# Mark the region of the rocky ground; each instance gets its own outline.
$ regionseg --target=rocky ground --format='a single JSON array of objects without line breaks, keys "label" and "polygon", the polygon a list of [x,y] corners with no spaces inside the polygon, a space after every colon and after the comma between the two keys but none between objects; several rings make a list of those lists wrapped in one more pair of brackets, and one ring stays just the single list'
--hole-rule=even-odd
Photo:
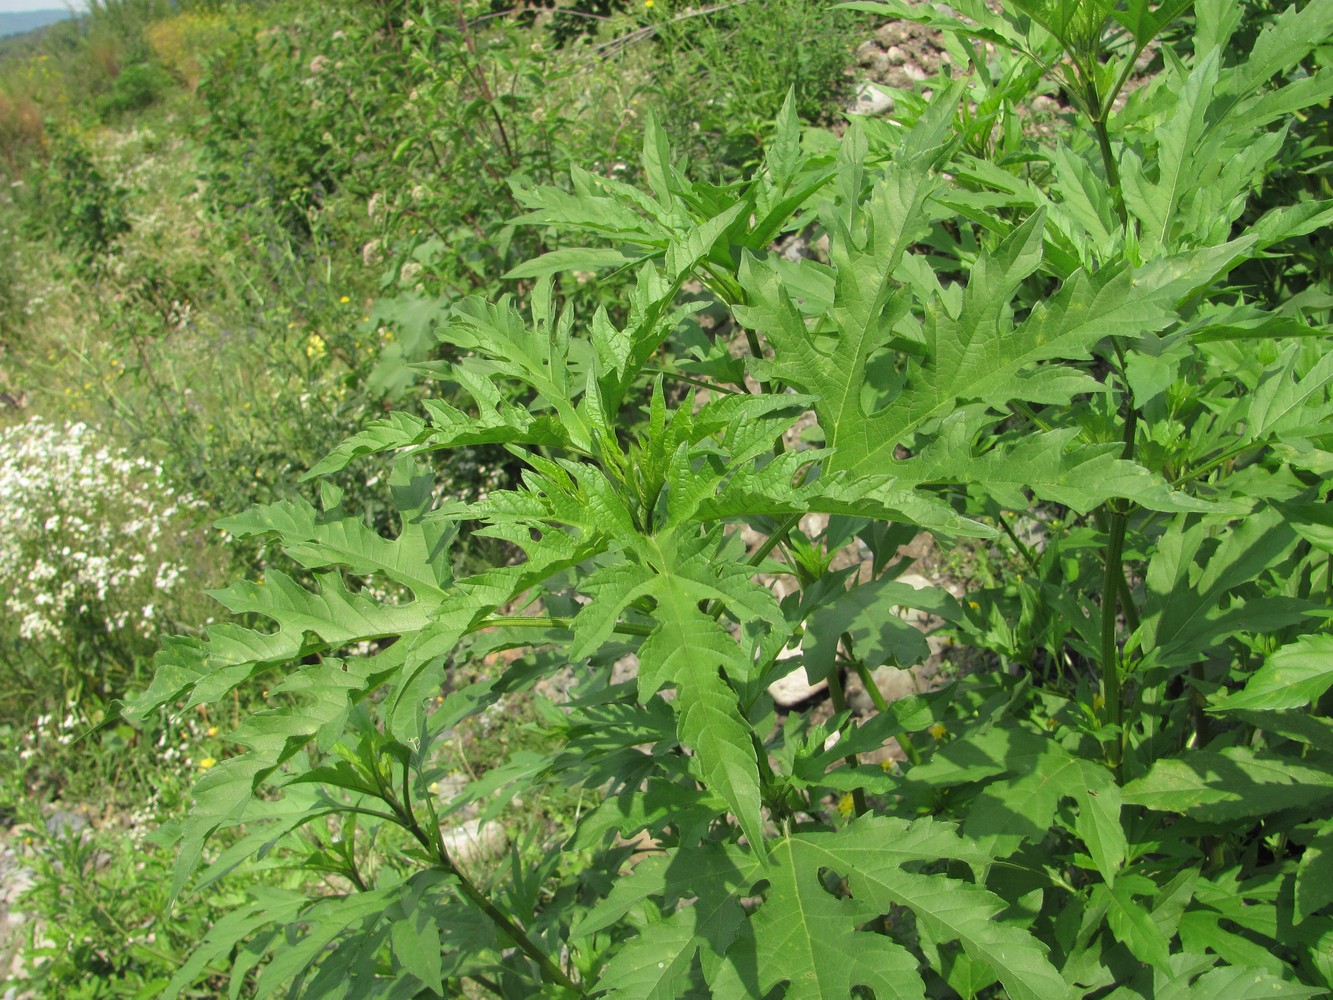
[{"label": "rocky ground", "polygon": [[925,81],[937,76],[943,66],[952,62],[939,32],[910,22],[891,22],[880,27],[856,49],[857,62],[866,83],[909,91]]},{"label": "rocky ground", "polygon": [[[10,837],[5,836],[0,851],[0,974],[8,980],[20,975],[22,968],[20,950],[26,917],[18,907],[20,898],[32,884],[32,872],[22,861]],[[6,1000],[14,1000],[18,995],[17,987],[11,985],[0,995]]]},{"label": "rocky ground", "polygon": [[[30,995],[21,989],[25,971],[22,951],[34,929],[32,915],[23,908],[23,896],[34,884],[34,872],[29,861],[34,830],[21,824],[13,824],[9,817],[0,817],[0,977],[0,1000],[27,1000]],[[53,804],[43,810],[47,833],[56,836],[80,836],[91,825],[86,810],[66,809],[60,804]]]}]

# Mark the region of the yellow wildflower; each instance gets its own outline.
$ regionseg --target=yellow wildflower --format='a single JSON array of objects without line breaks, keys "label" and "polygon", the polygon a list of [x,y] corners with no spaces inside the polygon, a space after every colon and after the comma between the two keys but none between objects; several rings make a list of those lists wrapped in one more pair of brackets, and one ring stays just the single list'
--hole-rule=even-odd
[{"label": "yellow wildflower", "polygon": [[948,728],[942,723],[938,722],[929,727],[928,731],[933,738],[938,741],[943,739],[948,732]]},{"label": "yellow wildflower", "polygon": [[212,757],[206,757],[199,762],[199,766],[201,770],[208,770],[215,766],[217,763],[216,759]]},{"label": "yellow wildflower", "polygon": [[342,296],[339,300],[340,304],[347,304],[351,302],[350,297],[346,296]]},{"label": "yellow wildflower", "polygon": [[[844,793],[839,799],[836,806],[837,811],[842,817],[847,818],[851,816],[855,808],[853,796],[849,793]],[[651,0],[647,1],[651,4]]]}]

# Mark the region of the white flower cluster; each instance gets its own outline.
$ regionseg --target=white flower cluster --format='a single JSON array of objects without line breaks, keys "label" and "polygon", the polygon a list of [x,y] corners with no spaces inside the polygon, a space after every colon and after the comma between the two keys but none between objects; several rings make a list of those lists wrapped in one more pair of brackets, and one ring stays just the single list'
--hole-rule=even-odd
[{"label": "white flower cluster", "polygon": [[39,715],[20,739],[19,761],[26,762],[39,756],[40,750],[39,744],[45,734],[51,733],[50,737],[61,747],[68,747],[74,744],[76,737],[88,727],[71,705],[67,707],[66,714],[58,726],[54,726],[55,716],[50,713]]},{"label": "white flower cluster", "polygon": [[0,430],[0,586],[8,625],[24,640],[70,641],[75,629],[96,621],[108,633],[154,634],[190,568],[182,561],[190,513],[203,505],[165,485],[161,465],[104,444],[94,430],[81,423],[55,425],[38,417]]}]

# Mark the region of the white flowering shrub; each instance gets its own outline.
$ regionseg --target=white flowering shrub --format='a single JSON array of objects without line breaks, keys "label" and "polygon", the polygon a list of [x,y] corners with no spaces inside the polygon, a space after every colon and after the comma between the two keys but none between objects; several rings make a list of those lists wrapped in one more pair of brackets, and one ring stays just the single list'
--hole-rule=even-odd
[{"label": "white flowering shrub", "polygon": [[6,686],[35,696],[50,692],[40,678],[61,678],[63,700],[91,690],[100,696],[120,693],[121,682],[153,648],[159,630],[180,627],[182,601],[196,594],[206,561],[197,525],[201,504],[164,483],[161,465],[110,445],[95,430],[82,423],[55,424],[35,417],[0,430],[0,597],[5,612],[0,617],[1,663],[7,670]]}]

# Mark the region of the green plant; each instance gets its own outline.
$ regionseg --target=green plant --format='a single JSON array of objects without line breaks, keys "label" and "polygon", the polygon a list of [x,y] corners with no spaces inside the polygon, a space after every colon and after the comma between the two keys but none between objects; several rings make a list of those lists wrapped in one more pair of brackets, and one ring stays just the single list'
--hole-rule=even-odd
[{"label": "green plant", "polygon": [[47,227],[59,246],[73,256],[78,267],[89,273],[95,273],[105,267],[108,257],[115,252],[117,240],[131,229],[126,207],[127,191],[109,181],[95,163],[88,149],[73,135],[64,132],[53,140],[50,161],[46,164],[39,188],[40,214],[36,216],[39,226]]},{"label": "green plant", "polygon": [[109,91],[98,100],[98,110],[105,120],[134,111],[139,111],[156,103],[172,84],[171,76],[158,64],[151,62],[141,62],[124,67],[117,75]]},{"label": "green plant", "polygon": [[[1127,66],[1184,5],[1028,2],[997,14],[978,0],[946,12],[875,4],[1023,54],[1077,90],[1084,132],[998,164],[981,100],[994,85],[979,68],[893,122],[854,124],[840,140],[800,129],[790,100],[754,178],[726,189],[692,181],[674,166],[663,130],[648,122],[639,187],[575,170],[571,185],[521,188],[531,218],[585,234],[591,246],[558,248],[510,272],[529,285],[521,301],[468,299],[449,310],[440,335],[452,355],[422,372],[472,397],[466,406],[436,398],[368,425],[309,472],[313,479],[392,453],[396,532],[377,533],[326,483],[318,506],[291,499],[222,522],[234,534],[274,539],[315,581],[306,588],[276,569],[220,593],[228,610],[270,618],[269,632],[225,626],[169,643],[131,717],[212,702],[253,678],[269,678],[274,702],[231,735],[244,748],[197,784],[173,891],[212,883],[251,856],[279,853],[338,878],[336,896],[258,895],[213,929],[168,992],[233,954],[238,976],[261,966],[253,995],[764,996],[1315,996],[1332,988],[1333,895],[1327,873],[1333,776],[1325,697],[1333,677],[1327,618],[1333,574],[1326,505],[1333,366],[1325,330],[1237,295],[1226,274],[1333,220],[1333,204],[1310,200],[1240,221],[1291,110],[1328,97],[1328,73],[1281,82],[1333,28],[1333,1],[1293,6],[1258,32],[1243,62],[1219,59],[1238,23],[1221,0],[1196,3],[1194,47],[1115,110]],[[444,838],[449,812],[494,795],[537,795],[547,783],[584,787],[601,801],[542,861],[491,874],[461,860]],[[577,682],[549,727],[563,747],[515,755],[442,806],[428,792],[452,727],[567,669]],[[982,670],[856,719],[847,709],[843,678],[922,659],[925,639],[892,608],[929,609],[1016,670]],[[1018,616],[983,590],[963,602],[901,582],[900,545],[921,529],[947,540],[1008,536],[1027,566]],[[503,444],[526,465],[521,485],[470,501],[442,495],[429,455],[479,444]],[[566,269],[633,269],[623,321],[557,307],[551,276]],[[829,685],[833,717],[775,712],[767,686],[799,665]],[[522,556],[456,577],[448,552],[466,521]],[[787,260],[769,249],[779,236],[813,224],[829,238],[828,262]],[[498,674],[455,683],[468,664],[503,649],[528,651]],[[1047,523],[1045,548],[1023,540],[1013,521],[1034,511]],[[391,865],[366,854],[381,836],[409,843]],[[788,432],[811,412],[817,447],[795,447]],[[868,553],[861,570],[831,568],[847,546]],[[713,339],[701,332],[705,308],[731,317]],[[796,583],[782,601],[760,579],[776,574]],[[224,830],[240,839],[212,858],[205,845]],[[867,762],[896,739],[902,765]]]},{"label": "green plant", "polygon": [[763,138],[791,88],[797,113],[803,121],[825,124],[836,116],[838,107],[849,97],[852,81],[847,71],[863,19],[852,13],[806,0],[743,0],[698,8],[668,1],[645,4],[640,16],[657,49],[645,90],[675,147],[690,157],[702,177],[715,170],[719,178],[733,178],[759,160]]},{"label": "green plant", "polygon": [[[156,765],[150,782],[125,782],[141,796],[141,807],[127,816],[124,826],[106,820],[109,813],[90,816],[66,808],[38,811],[25,788],[11,817],[20,823],[8,833],[16,858],[29,872],[30,886],[17,901],[31,916],[19,930],[24,939],[14,942],[20,959],[11,966],[7,955],[6,972],[22,969],[22,976],[5,982],[28,996],[65,996],[81,998],[140,997],[158,994],[214,919],[229,909],[232,901],[222,894],[195,904],[188,913],[168,913],[167,900],[172,854],[151,831],[168,815],[187,786],[169,766]],[[1,794],[8,793],[12,772],[8,772]]]}]

